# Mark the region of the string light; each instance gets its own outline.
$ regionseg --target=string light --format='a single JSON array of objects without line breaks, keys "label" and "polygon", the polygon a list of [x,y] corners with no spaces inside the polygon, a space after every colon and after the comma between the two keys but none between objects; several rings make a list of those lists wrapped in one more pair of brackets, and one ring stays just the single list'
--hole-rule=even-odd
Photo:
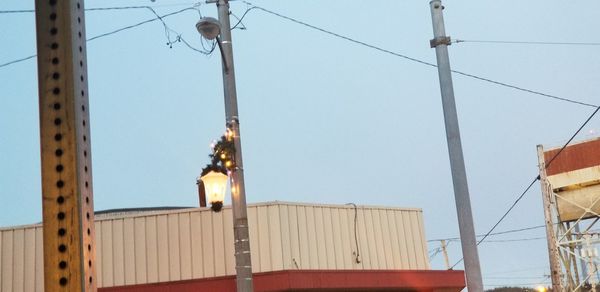
[{"label": "string light", "polygon": [[227,128],[225,134],[225,136],[229,142],[230,141],[233,139],[233,131],[229,128]]},{"label": "string light", "polygon": [[209,156],[213,165],[219,165],[225,169],[230,172],[235,169],[235,145],[233,141],[234,132],[228,127],[227,127],[225,132],[221,139],[217,141],[213,141],[211,144],[212,153]]}]

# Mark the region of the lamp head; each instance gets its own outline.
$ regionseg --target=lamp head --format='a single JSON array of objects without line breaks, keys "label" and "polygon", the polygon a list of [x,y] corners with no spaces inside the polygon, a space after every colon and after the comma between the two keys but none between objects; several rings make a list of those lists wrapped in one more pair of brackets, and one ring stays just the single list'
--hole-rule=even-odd
[{"label": "lamp head", "polygon": [[213,40],[219,35],[221,30],[221,26],[220,22],[216,19],[211,17],[203,17],[197,22],[196,27],[198,31],[202,36],[203,37],[208,40]]},{"label": "lamp head", "polygon": [[216,212],[220,211],[222,207],[226,191],[228,176],[221,171],[217,169],[206,169],[200,179],[204,182],[205,191],[208,201],[211,205],[211,209]]}]

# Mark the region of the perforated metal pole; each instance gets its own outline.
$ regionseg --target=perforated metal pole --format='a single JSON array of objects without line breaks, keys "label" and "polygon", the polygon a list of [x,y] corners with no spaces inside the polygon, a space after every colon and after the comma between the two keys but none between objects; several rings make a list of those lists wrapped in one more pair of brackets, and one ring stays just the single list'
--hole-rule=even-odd
[{"label": "perforated metal pole", "polygon": [[96,291],[94,227],[91,156],[88,106],[86,49],[83,0],[35,0],[38,63],[41,152],[44,264],[44,292],[62,291]]},{"label": "perforated metal pole", "polygon": [[221,52],[223,55],[223,76],[226,119],[227,127],[233,131],[234,141],[236,151],[235,156],[235,162],[236,168],[231,175],[231,186],[234,232],[235,249],[236,269],[236,283],[238,292],[249,292],[253,291],[252,269],[251,260],[249,236],[243,167],[237,100],[231,35],[229,13],[229,7],[228,0],[218,0],[217,4],[219,19],[221,26],[220,40],[221,44]]},{"label": "perforated metal pole", "polygon": [[433,0],[430,3],[434,34],[434,38],[431,42],[431,47],[435,48],[437,60],[445,124],[454,191],[458,217],[462,251],[465,265],[465,270],[467,282],[467,287],[470,292],[482,292],[483,288],[482,279],[472,216],[470,199],[462,149],[450,67],[448,52],[447,46],[450,44],[450,38],[445,35],[445,30],[442,11],[443,7],[440,0]]}]

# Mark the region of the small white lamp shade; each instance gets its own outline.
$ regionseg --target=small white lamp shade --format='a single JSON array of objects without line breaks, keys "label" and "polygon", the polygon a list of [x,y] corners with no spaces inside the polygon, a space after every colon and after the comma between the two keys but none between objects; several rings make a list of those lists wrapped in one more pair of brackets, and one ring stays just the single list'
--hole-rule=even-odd
[{"label": "small white lamp shade", "polygon": [[200,178],[205,186],[205,190],[207,201],[211,204],[211,208],[216,212],[220,211],[222,207],[226,191],[228,176],[220,172],[215,171],[211,171]]}]

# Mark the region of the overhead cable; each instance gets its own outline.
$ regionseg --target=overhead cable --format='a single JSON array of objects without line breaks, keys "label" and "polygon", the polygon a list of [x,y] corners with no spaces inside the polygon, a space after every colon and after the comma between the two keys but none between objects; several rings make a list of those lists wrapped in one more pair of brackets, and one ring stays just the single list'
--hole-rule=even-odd
[{"label": "overhead cable", "polygon": [[[509,208],[493,226],[485,235],[482,239],[477,242],[477,245],[481,244],[493,231],[506,217],[524,196],[531,188],[536,181],[540,179],[540,177],[538,174],[533,180]],[[596,114],[600,110],[600,106],[598,106],[579,128],[575,132],[570,138],[551,159],[545,166],[546,169],[562,152],[570,143],[580,132]],[[451,268],[452,269],[461,262],[464,261],[462,257],[459,261],[454,264]]]},{"label": "overhead cable", "polygon": [[[358,40],[327,30],[279,13],[253,4],[246,1],[241,1],[257,9],[267,13],[307,27],[341,39],[373,49],[378,51],[399,57],[413,62],[432,67],[436,67],[438,65],[425,61],[392,51]],[[562,101],[589,107],[597,107],[598,105],[583,102],[571,99],[545,93],[502,82],[456,70],[450,70],[454,73],[486,82],[513,89]]]},{"label": "overhead cable", "polygon": [[[215,47],[213,43],[211,48],[204,50],[200,50],[193,47],[178,33],[176,39],[172,41],[169,32],[172,31],[162,19],[191,10],[197,11],[197,4],[192,7],[190,7],[162,15],[157,14],[150,6],[135,6],[115,7],[93,8],[85,9],[88,10],[114,10],[137,9],[149,9],[155,16],[154,18],[143,21],[101,34],[87,39],[86,41],[91,41],[108,36],[143,25],[149,23],[159,20],[165,29],[165,33],[168,40],[167,44],[171,45],[177,42],[181,42],[191,49],[204,54],[210,54]],[[7,63],[0,64],[0,68],[31,59],[38,56],[34,54],[26,57],[7,62]]]},{"label": "overhead cable", "polygon": [[515,44],[538,45],[563,45],[584,46],[600,46],[600,43],[592,42],[556,42],[534,41],[518,41],[496,40],[467,40],[458,39],[451,41],[454,43],[482,43],[505,44]]},{"label": "overhead cable", "polygon": [[496,243],[515,242],[529,241],[545,239],[548,237],[531,237],[529,238],[520,238],[508,239],[492,240],[488,240],[484,242],[486,243]]},{"label": "overhead cable", "polygon": [[[536,229],[543,228],[546,226],[544,225],[539,225],[535,226],[516,229],[507,230],[493,233],[489,234],[489,236],[501,235],[506,234],[531,230]],[[449,238],[445,238],[426,240],[429,242],[434,242],[443,240],[447,240],[449,241],[454,240],[458,240],[461,238],[459,237],[453,237]],[[486,235],[484,234],[479,234],[481,235],[476,235],[476,237],[482,237]]]},{"label": "overhead cable", "polygon": [[[177,3],[160,5],[144,6],[128,6],[108,7],[86,8],[83,10],[88,11],[94,11],[111,10],[115,10],[136,9],[143,8],[145,9],[149,7],[152,8],[166,7],[175,6],[191,6],[189,5],[199,6],[201,2],[189,2],[187,3]],[[30,13],[34,13],[36,9],[23,9],[21,10],[0,10],[0,14],[13,14]]]}]

